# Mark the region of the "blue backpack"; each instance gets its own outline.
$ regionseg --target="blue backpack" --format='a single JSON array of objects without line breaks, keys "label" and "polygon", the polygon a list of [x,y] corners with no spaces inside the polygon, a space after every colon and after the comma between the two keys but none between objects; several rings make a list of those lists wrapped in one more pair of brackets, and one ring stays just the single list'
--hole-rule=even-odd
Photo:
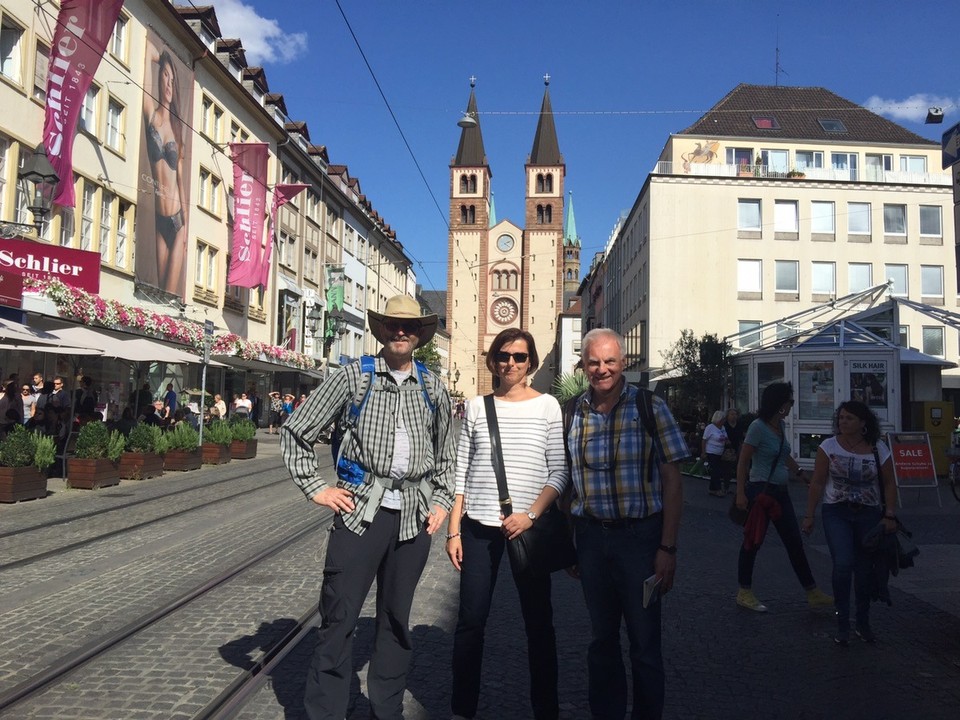
[{"label": "blue backpack", "polygon": [[[359,464],[342,458],[340,452],[343,441],[348,432],[352,432],[358,424],[361,413],[368,399],[374,383],[375,367],[375,360],[373,356],[365,355],[360,358],[361,370],[361,380],[350,406],[337,423],[331,439],[331,451],[338,476],[346,483],[352,485],[362,484],[365,471]],[[433,415],[436,411],[436,404],[428,392],[426,378],[430,371],[420,360],[414,360],[425,404]]]}]

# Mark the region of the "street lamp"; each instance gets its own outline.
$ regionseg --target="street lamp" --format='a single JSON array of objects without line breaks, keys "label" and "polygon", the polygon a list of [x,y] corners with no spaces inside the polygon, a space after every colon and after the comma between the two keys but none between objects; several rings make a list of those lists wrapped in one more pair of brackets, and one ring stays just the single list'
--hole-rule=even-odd
[{"label": "street lamp", "polygon": [[18,173],[18,180],[25,197],[29,199],[27,206],[33,215],[36,229],[38,236],[42,235],[43,224],[52,207],[52,202],[60,179],[48,158],[45,148],[41,142],[35,149],[31,157],[27,159]]},{"label": "street lamp", "polygon": [[311,330],[313,335],[316,336],[320,330],[323,317],[323,313],[319,304],[314,304],[307,316],[307,319],[310,323]]},{"label": "street lamp", "polygon": [[456,394],[456,387],[461,375],[459,369],[455,367],[453,378],[453,386],[454,394]]}]

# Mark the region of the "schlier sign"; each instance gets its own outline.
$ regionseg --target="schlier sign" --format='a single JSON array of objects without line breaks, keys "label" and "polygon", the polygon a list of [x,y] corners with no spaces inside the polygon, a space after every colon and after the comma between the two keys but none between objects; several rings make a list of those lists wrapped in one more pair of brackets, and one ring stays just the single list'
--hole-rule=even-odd
[{"label": "schlier sign", "polygon": [[0,239],[0,274],[6,277],[16,276],[41,280],[57,279],[68,285],[81,289],[93,294],[99,293],[100,268],[101,256],[97,253],[24,240],[8,239]]}]

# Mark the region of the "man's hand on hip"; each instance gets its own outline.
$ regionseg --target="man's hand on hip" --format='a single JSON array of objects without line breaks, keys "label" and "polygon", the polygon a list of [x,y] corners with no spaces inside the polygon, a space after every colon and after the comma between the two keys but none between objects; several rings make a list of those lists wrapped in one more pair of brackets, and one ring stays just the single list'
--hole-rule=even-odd
[{"label": "man's hand on hip", "polygon": [[312,497],[313,502],[319,505],[329,508],[337,513],[347,513],[352,512],[355,508],[353,497],[353,493],[345,489],[333,486],[325,488]]}]

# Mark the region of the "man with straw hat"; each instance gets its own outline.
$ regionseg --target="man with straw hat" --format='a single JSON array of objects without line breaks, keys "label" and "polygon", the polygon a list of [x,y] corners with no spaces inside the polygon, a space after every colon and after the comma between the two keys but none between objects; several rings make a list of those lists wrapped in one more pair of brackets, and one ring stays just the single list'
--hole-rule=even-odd
[{"label": "man with straw hat", "polygon": [[[371,332],[383,346],[376,358],[365,358],[338,369],[297,408],[280,430],[282,456],[290,473],[308,499],[335,512],[328,542],[320,601],[322,623],[305,690],[305,707],[310,720],[340,720],[346,716],[352,675],[352,637],[363,603],[375,577],[377,581],[376,635],[366,680],[373,718],[400,719],[412,644],[409,619],[414,592],[428,557],[431,535],[441,528],[453,503],[455,450],[449,395],[437,376],[412,360],[415,347],[428,343],[437,329],[437,315],[421,315],[419,303],[404,294],[388,299],[383,313],[368,311]],[[324,429],[334,422],[343,434],[336,461],[337,478],[320,477],[314,446]]]}]

